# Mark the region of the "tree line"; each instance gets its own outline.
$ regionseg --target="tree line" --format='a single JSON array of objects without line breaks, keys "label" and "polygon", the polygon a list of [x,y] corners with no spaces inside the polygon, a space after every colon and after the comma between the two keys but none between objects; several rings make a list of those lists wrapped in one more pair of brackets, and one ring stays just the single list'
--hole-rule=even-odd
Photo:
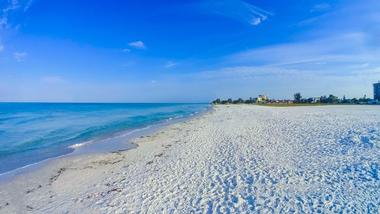
[{"label": "tree line", "polygon": [[304,98],[302,97],[301,93],[295,93],[294,96],[293,100],[284,100],[268,99],[264,100],[250,97],[250,98],[245,100],[241,98],[234,100],[230,98],[224,100],[219,98],[212,101],[212,104],[240,104],[271,103],[286,103],[307,104],[367,104],[371,102],[371,99],[367,98],[365,94],[362,98],[351,98],[349,99],[344,96],[341,98],[331,94],[327,96],[314,97]]},{"label": "tree line", "polygon": [[294,98],[293,102],[296,103],[314,103],[333,104],[363,104],[367,103],[371,101],[371,99],[367,98],[365,94],[362,98],[354,98],[348,99],[344,96],[341,98],[331,94],[328,96],[324,96],[312,98],[303,98],[301,94],[300,93],[296,93],[295,95],[294,93]]},{"label": "tree line", "polygon": [[250,98],[246,100],[245,100],[241,98],[234,100],[231,99],[231,98],[224,100],[222,100],[219,98],[211,102],[214,104],[252,104],[256,103],[256,98]]}]

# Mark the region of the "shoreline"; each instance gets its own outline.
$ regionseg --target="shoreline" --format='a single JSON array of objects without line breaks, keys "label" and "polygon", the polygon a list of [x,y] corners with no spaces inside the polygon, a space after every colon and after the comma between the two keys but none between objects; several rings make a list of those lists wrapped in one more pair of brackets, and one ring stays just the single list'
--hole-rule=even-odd
[{"label": "shoreline", "polygon": [[[132,140],[138,147],[126,151],[98,154],[86,154],[71,158],[63,158],[5,184],[0,184],[0,213],[61,213],[65,212],[86,213],[131,213],[135,212],[150,213],[170,212],[191,213],[236,213],[280,211],[287,212],[296,211],[317,212],[350,212],[353,208],[359,212],[365,212],[369,206],[380,206],[378,173],[374,175],[373,170],[380,172],[379,148],[380,130],[379,126],[380,114],[377,108],[369,106],[348,106],[344,108],[333,106],[316,108],[312,107],[292,108],[268,108],[261,106],[237,105],[235,106],[215,106],[207,113],[179,123],[172,124],[149,135]],[[355,185],[355,190],[350,189],[350,185]]]},{"label": "shoreline", "polygon": [[[95,153],[86,153],[74,155],[66,155],[51,159],[42,164],[35,169],[26,171],[11,178],[0,181],[0,213],[5,210],[7,213],[40,212],[40,208],[36,209],[34,205],[26,205],[25,198],[38,191],[45,191],[45,193],[39,193],[38,198],[43,197],[52,192],[50,189],[63,177],[70,172],[77,174],[78,171],[80,176],[72,180],[73,176],[69,176],[69,187],[75,186],[77,188],[70,188],[72,193],[75,190],[85,191],[91,190],[99,181],[108,179],[107,174],[113,174],[114,167],[119,168],[118,164],[122,162],[145,164],[142,161],[138,161],[141,157],[146,158],[150,156],[156,158],[161,157],[163,153],[153,154],[166,149],[170,148],[172,144],[159,143],[152,140],[167,132],[190,123],[213,112],[215,108],[211,107],[206,110],[185,118],[181,118],[177,120],[170,121],[163,126],[159,126],[144,135],[130,139],[130,143],[137,146],[125,150],[123,149],[111,152]],[[106,192],[108,193],[116,191],[114,188]],[[46,200],[55,198],[55,196],[51,195]],[[49,213],[55,213],[53,208]],[[151,165],[150,160],[146,164]],[[14,204],[18,205],[9,207]],[[99,213],[97,209],[95,213]],[[86,171],[83,176],[83,171]],[[65,189],[64,191],[70,191]]]},{"label": "shoreline", "polygon": [[79,143],[68,146],[68,148],[74,149],[71,152],[46,159],[4,172],[0,174],[0,184],[9,182],[19,176],[29,173],[33,173],[33,171],[37,170],[53,162],[63,158],[73,158],[84,155],[98,155],[120,151],[125,151],[133,149],[139,146],[132,142],[136,139],[159,131],[171,125],[195,118],[212,111],[213,107],[209,106],[204,110],[200,112],[196,112],[193,114],[176,118],[171,118],[141,127],[112,133]]}]

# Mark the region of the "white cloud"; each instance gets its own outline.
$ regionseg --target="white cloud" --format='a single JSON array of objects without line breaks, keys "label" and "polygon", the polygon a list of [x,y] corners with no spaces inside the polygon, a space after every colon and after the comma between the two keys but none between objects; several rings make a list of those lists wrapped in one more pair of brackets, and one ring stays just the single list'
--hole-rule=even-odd
[{"label": "white cloud", "polygon": [[2,12],[0,16],[0,30],[3,29],[5,29],[9,27],[8,18],[9,14],[15,11],[19,8],[19,4],[17,0],[10,0],[7,5],[3,8],[1,12]]},{"label": "white cloud", "polygon": [[215,14],[216,15],[220,15],[246,23],[251,25],[256,26],[260,24],[264,21],[268,19],[268,17],[275,15],[270,12],[253,5],[242,0],[221,0],[217,1],[213,0],[204,0],[199,3],[200,8],[206,12]]},{"label": "white cloud", "polygon": [[24,61],[24,60],[27,56],[28,54],[25,52],[17,52],[13,53],[13,56],[15,60],[19,62]]},{"label": "white cloud", "polygon": [[139,41],[135,41],[128,43],[129,46],[133,48],[140,49],[146,49],[146,47],[144,43],[145,42]]},{"label": "white cloud", "polygon": [[[33,2],[33,0],[26,0],[22,1],[14,0],[9,0],[4,6],[1,10],[0,8],[0,30],[9,29],[9,28],[13,29],[15,27],[10,23],[9,22],[9,17],[22,14],[22,13],[19,12],[25,12],[29,9]],[[16,30],[15,28],[16,31],[19,25],[16,25]]]},{"label": "white cloud", "polygon": [[[287,43],[276,45],[263,47],[241,52],[224,58],[223,64],[220,68],[213,70],[200,72],[198,76],[199,81],[205,80],[210,81],[225,81],[229,80],[238,81],[257,81],[257,78],[273,81],[274,79],[278,81],[296,79],[302,79],[303,83],[299,87],[309,87],[307,81],[314,81],[323,78],[328,82],[333,82],[337,78],[341,80],[347,80],[353,78],[364,78],[369,86],[368,81],[378,79],[380,74],[378,69],[380,66],[380,50],[372,46],[370,37],[365,33],[358,32],[348,34],[336,35],[332,38],[328,38],[309,40],[305,40],[295,43]],[[275,80],[273,85],[278,83]],[[312,86],[318,88],[318,85]]]},{"label": "white cloud", "polygon": [[367,33],[356,32],[358,33],[349,33],[328,38],[304,41],[295,43],[287,43],[248,50],[231,56],[230,59],[233,63],[270,64],[274,63],[279,64],[295,64],[315,62],[332,62],[330,61],[339,62],[337,61],[351,63],[349,62],[368,61],[377,61],[375,56],[380,56],[380,52],[371,46]]},{"label": "white cloud", "polygon": [[8,1],[8,5],[2,10],[4,14],[5,13],[6,13],[10,11],[18,9],[20,6],[18,0],[10,0],[12,1]]},{"label": "white cloud", "polygon": [[274,96],[282,97],[290,96],[296,91],[301,91],[311,96],[316,96],[331,93],[339,95],[360,96],[365,93],[371,95],[371,83],[380,78],[380,49],[371,43],[371,33],[358,31],[359,32],[343,33],[326,36],[298,39],[298,42],[292,42],[256,48],[219,59],[222,63],[214,69],[184,75],[183,79],[198,84],[203,83],[213,90],[210,85],[214,84],[219,96],[254,96],[261,93],[265,93]]},{"label": "white cloud", "polygon": [[250,23],[251,25],[256,26],[262,23],[265,19],[263,19],[259,17],[254,17]]},{"label": "white cloud", "polygon": [[164,67],[166,68],[170,68],[174,67],[178,65],[178,63],[172,61],[168,61],[168,63],[167,61]]}]

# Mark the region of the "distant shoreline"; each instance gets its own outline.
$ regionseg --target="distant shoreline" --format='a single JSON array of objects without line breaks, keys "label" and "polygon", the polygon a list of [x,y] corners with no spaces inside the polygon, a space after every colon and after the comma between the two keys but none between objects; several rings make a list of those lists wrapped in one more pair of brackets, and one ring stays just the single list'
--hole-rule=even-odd
[{"label": "distant shoreline", "polygon": [[219,106],[238,105],[253,105],[271,107],[293,107],[312,106],[380,106],[379,104],[339,104],[340,103],[334,104],[318,103],[314,104],[306,103],[288,103],[290,104],[282,103],[277,104],[275,103],[271,103],[263,104],[265,103],[247,104],[243,103],[235,104],[229,103],[231,104],[214,104],[212,105]]}]

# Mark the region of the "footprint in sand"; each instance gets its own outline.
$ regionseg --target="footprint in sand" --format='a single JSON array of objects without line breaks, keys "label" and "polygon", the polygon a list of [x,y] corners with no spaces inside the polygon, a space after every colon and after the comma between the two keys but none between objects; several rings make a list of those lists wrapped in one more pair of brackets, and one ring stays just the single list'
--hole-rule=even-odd
[{"label": "footprint in sand", "polygon": [[159,157],[163,156],[163,153],[161,153],[154,156],[155,157]]},{"label": "footprint in sand", "polygon": [[42,188],[42,185],[38,185],[36,188],[30,189],[26,191],[26,195],[27,194],[31,193],[38,189]]},{"label": "footprint in sand", "polygon": [[154,164],[153,163],[153,161],[149,161],[149,163],[148,161],[146,165]]}]

